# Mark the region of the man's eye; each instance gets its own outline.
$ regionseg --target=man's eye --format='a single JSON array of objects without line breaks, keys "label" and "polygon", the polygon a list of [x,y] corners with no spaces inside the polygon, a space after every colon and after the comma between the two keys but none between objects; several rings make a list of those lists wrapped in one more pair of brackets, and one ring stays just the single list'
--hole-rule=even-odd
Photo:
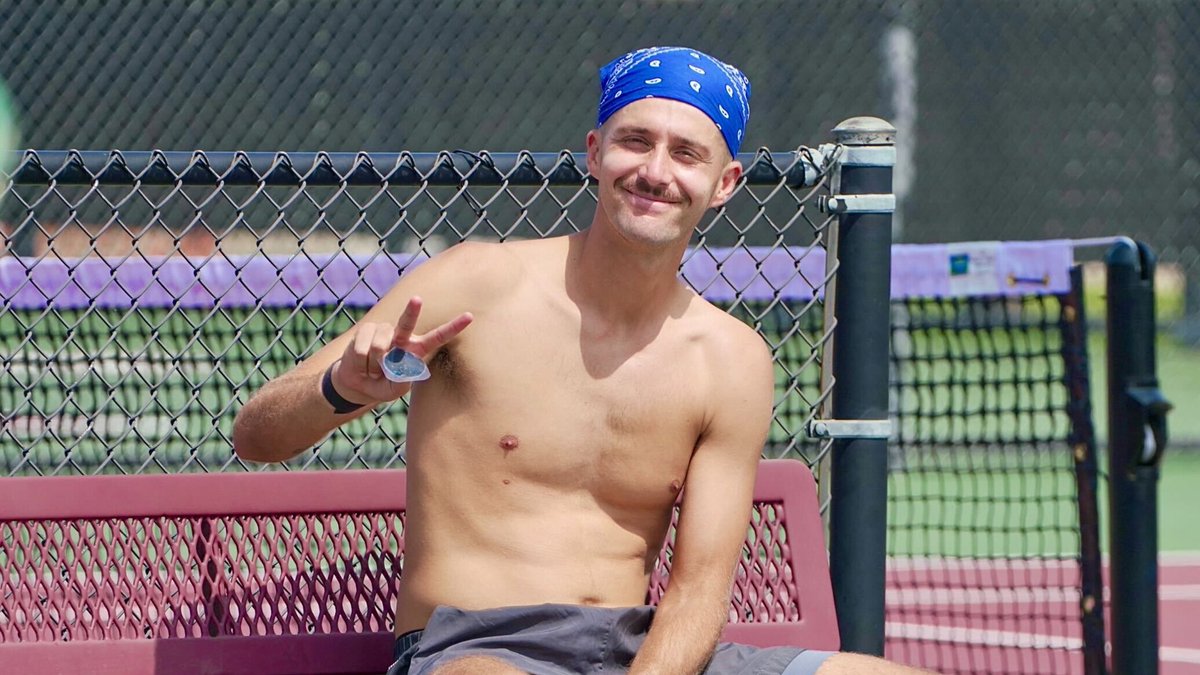
[{"label": "man's eye", "polygon": [[644,139],[640,137],[627,137],[622,140],[623,143],[632,147],[649,147],[649,143]]}]

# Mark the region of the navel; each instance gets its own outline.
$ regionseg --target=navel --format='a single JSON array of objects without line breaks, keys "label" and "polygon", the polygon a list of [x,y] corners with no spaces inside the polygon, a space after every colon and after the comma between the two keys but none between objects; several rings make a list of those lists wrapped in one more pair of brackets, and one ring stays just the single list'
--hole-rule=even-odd
[{"label": "navel", "polygon": [[510,434],[506,434],[500,439],[499,444],[500,447],[506,454],[511,451],[516,449],[519,445],[519,441],[517,437]]}]

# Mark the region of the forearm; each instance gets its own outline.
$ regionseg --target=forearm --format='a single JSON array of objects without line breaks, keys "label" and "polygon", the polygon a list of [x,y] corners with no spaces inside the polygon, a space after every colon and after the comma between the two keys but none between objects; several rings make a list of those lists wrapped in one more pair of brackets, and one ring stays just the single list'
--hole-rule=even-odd
[{"label": "forearm", "polygon": [[268,382],[238,413],[233,427],[233,443],[236,454],[243,459],[260,462],[279,462],[286,461],[314,445],[336,428],[361,414],[334,414],[332,405],[322,396],[320,389],[322,373],[292,372]]},{"label": "forearm", "polygon": [[667,592],[657,609],[650,630],[629,671],[631,675],[658,673],[669,675],[701,673],[709,661],[728,618],[728,605],[727,594],[700,593],[690,594],[690,600],[676,588]]}]

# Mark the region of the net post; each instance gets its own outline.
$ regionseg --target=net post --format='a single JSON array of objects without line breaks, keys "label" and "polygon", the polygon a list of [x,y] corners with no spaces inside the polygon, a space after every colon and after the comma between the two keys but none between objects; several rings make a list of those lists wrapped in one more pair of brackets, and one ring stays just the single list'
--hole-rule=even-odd
[{"label": "net post", "polygon": [[1074,264],[1070,271],[1070,290],[1060,297],[1059,325],[1062,337],[1061,353],[1064,366],[1064,378],[1068,391],[1066,410],[1070,426],[1068,442],[1072,454],[1076,491],[1075,501],[1079,520],[1080,612],[1082,628],[1082,649],[1084,672],[1088,675],[1107,675],[1105,647],[1106,638],[1103,593],[1103,575],[1100,536],[1100,518],[1097,494],[1099,470],[1089,368],[1088,331],[1082,265]]},{"label": "net post", "polygon": [[1159,389],[1156,374],[1154,296],[1155,256],[1148,246],[1127,239],[1114,244],[1106,254],[1108,310],[1106,319],[1108,390],[1109,480],[1112,646],[1112,673],[1159,673],[1158,584],[1157,545],[1157,486],[1160,462],[1167,441],[1166,414],[1171,407]]},{"label": "net post", "polygon": [[[837,242],[839,266],[836,282],[836,328],[833,339],[833,366],[832,417],[837,420],[888,420],[889,383],[890,285],[895,127],[879,118],[859,117],[844,121],[833,130],[834,138],[843,148],[835,192],[826,208],[839,214]],[[836,438],[831,449],[830,556],[832,583],[843,650],[882,656],[884,648],[884,618],[887,488],[887,442],[885,438]]]}]

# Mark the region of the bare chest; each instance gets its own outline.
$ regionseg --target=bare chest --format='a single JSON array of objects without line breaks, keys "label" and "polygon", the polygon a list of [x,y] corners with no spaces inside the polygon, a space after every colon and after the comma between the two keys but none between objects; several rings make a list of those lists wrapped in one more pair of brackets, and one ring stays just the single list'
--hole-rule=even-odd
[{"label": "bare chest", "polygon": [[582,489],[605,499],[626,502],[640,495],[657,503],[683,484],[692,451],[703,427],[705,378],[696,348],[688,340],[668,332],[643,341],[611,340],[586,336],[568,323],[542,320],[531,314],[509,322],[481,322],[476,333],[434,364],[436,383],[422,392],[425,402],[439,407],[444,423],[434,429],[441,437],[429,444],[456,454],[442,459],[455,465],[454,470],[504,485],[533,485],[556,489]]}]

